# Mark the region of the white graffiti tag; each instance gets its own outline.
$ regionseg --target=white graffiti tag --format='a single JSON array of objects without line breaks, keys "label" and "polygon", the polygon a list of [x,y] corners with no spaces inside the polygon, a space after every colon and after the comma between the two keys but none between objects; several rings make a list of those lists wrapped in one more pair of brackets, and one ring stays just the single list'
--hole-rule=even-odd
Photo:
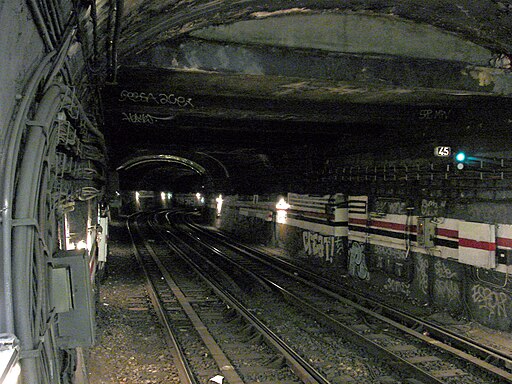
[{"label": "white graffiti tag", "polygon": [[123,112],[122,114],[123,116],[122,120],[125,121],[136,124],[153,124],[158,121],[171,120],[175,117],[174,116],[164,117],[160,117],[154,116],[150,114],[144,113],[127,113]]},{"label": "white graffiti tag", "polygon": [[353,242],[349,250],[349,262],[348,271],[350,275],[357,277],[364,280],[369,280],[369,272],[366,263],[366,259],[364,253],[364,247],[360,244],[356,242]]},{"label": "white graffiti tag", "polygon": [[335,249],[334,251],[336,256],[338,256],[338,258],[342,255],[345,249],[345,246],[343,237],[338,237],[335,237]]},{"label": "white graffiti tag", "polygon": [[438,278],[447,279],[451,279],[456,277],[457,273],[452,271],[452,270],[441,261],[436,261],[434,265],[435,272],[435,276]]},{"label": "white graffiti tag", "polygon": [[420,289],[423,294],[427,295],[428,293],[428,267],[429,263],[428,259],[424,257],[420,257],[417,262],[417,268],[418,284]]},{"label": "white graffiti tag", "polygon": [[460,295],[460,290],[458,281],[448,280],[441,280],[439,279],[434,282],[434,295],[440,300],[450,303],[455,303],[459,301]]},{"label": "white graffiti tag", "polygon": [[478,308],[486,310],[489,312],[489,316],[506,317],[507,315],[507,304],[509,300],[508,296],[502,292],[498,292],[494,291],[489,288],[480,285],[476,285],[472,287],[472,300],[480,307]]},{"label": "white graffiti tag", "polygon": [[335,236],[324,236],[313,232],[305,231],[302,233],[304,249],[308,255],[322,258],[326,261],[332,263],[334,258],[335,248]]},{"label": "white graffiti tag", "polygon": [[396,293],[405,294],[407,297],[410,293],[410,284],[388,278],[386,282],[383,287],[387,290]]},{"label": "white graffiti tag", "polygon": [[173,93],[165,94],[167,93],[161,93],[157,94],[141,92],[134,91],[122,90],[118,99],[118,101],[123,102],[129,101],[137,103],[142,103],[162,105],[176,106],[180,108],[190,107],[193,108],[194,106],[192,103],[192,98],[187,98],[183,96],[178,96]]},{"label": "white graffiti tag", "polygon": [[441,201],[439,202],[423,199],[421,205],[421,214],[424,216],[439,216],[444,209],[446,205],[446,201]]}]

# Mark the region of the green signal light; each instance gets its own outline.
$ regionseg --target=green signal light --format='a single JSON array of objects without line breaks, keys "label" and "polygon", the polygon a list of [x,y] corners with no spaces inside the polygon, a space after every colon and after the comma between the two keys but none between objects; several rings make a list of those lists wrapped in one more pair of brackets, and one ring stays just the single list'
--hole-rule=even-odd
[{"label": "green signal light", "polygon": [[455,158],[457,162],[464,162],[466,159],[466,154],[464,152],[460,152],[456,154]]}]

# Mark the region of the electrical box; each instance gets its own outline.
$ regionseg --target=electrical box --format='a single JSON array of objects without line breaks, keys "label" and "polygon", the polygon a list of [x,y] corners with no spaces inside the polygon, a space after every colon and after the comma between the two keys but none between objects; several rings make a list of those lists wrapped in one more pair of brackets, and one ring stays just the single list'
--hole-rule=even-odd
[{"label": "electrical box", "polygon": [[93,345],[95,336],[95,317],[94,298],[90,281],[88,255],[86,250],[74,250],[70,251],[58,251],[51,259],[49,263],[50,273],[50,298],[57,314],[57,334],[56,341],[58,346],[65,349],[80,347],[88,347]]},{"label": "electrical box", "polygon": [[421,247],[427,248],[431,248],[435,246],[435,236],[436,224],[432,221],[430,217],[418,217],[417,230],[417,245]]},{"label": "electrical box", "polygon": [[55,309],[56,313],[63,313],[72,310],[73,306],[72,297],[71,272],[69,268],[64,266],[62,267],[50,267],[50,294],[51,306]]}]

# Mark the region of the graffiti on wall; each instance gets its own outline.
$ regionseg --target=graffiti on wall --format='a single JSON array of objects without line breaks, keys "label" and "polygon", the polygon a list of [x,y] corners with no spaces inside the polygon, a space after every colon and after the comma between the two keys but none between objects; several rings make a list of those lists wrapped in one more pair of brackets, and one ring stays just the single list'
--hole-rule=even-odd
[{"label": "graffiti on wall", "polygon": [[344,249],[343,241],[343,237],[326,236],[310,231],[304,231],[302,234],[303,244],[305,253],[311,256],[315,256],[321,258],[326,261],[332,263],[335,257],[341,255]]},{"label": "graffiti on wall", "polygon": [[446,205],[446,201],[441,201],[439,202],[431,200],[423,199],[421,205],[421,215],[424,216],[432,216],[436,217],[443,216],[444,210]]},{"label": "graffiti on wall", "polygon": [[402,214],[406,213],[406,203],[402,201],[394,199],[385,199],[381,198],[376,200],[375,205],[375,211],[379,213],[396,214]]},{"label": "graffiti on wall", "polygon": [[508,295],[502,292],[498,292],[491,289],[478,284],[472,287],[472,300],[479,308],[483,310],[488,311],[490,318],[491,316],[498,317],[507,317],[507,306],[510,301]]},{"label": "graffiti on wall", "polygon": [[418,119],[422,121],[441,120],[447,120],[449,119],[452,112],[452,110],[450,109],[434,109],[426,108],[420,110],[418,115]]},{"label": "graffiti on wall", "polygon": [[418,284],[420,291],[425,295],[429,294],[428,293],[428,270],[429,262],[427,258],[425,257],[419,257],[419,258],[416,265],[417,277]]},{"label": "graffiti on wall", "polygon": [[410,294],[410,284],[408,283],[389,278],[388,278],[386,282],[383,287],[387,290],[394,293],[403,294],[407,296]]},{"label": "graffiti on wall", "polygon": [[437,279],[434,283],[433,291],[434,289],[434,294],[438,300],[446,303],[450,303],[459,302],[461,295],[458,281],[451,280],[447,280]]},{"label": "graffiti on wall", "polygon": [[163,105],[176,106],[182,108],[189,107],[193,108],[194,106],[192,103],[192,98],[190,98],[172,93],[159,93],[157,94],[141,92],[134,91],[122,90],[118,99],[118,101],[123,102],[129,101],[139,103],[145,103],[150,104]]},{"label": "graffiti on wall", "polygon": [[134,124],[153,124],[156,122],[166,120],[171,120],[175,117],[174,116],[162,117],[153,116],[153,115],[146,113],[129,113],[123,112],[122,115],[123,116],[122,121],[127,121]]},{"label": "graffiti on wall", "polygon": [[355,277],[365,280],[369,280],[369,273],[366,261],[366,257],[364,253],[364,246],[360,243],[353,241],[348,252],[349,257],[348,270],[349,274]]},{"label": "graffiti on wall", "polygon": [[454,303],[460,301],[461,293],[459,282],[456,280],[457,276],[457,272],[453,271],[446,263],[440,260],[436,260],[434,264],[434,273],[435,279],[433,287],[433,293],[438,300],[447,303]]},{"label": "graffiti on wall", "polygon": [[345,241],[343,237],[335,237],[335,254],[336,256],[340,256],[344,254],[345,248]]},{"label": "graffiti on wall", "polygon": [[453,271],[443,262],[439,260],[437,260],[434,265],[435,275],[437,278],[444,279],[452,279],[456,277],[457,273]]}]

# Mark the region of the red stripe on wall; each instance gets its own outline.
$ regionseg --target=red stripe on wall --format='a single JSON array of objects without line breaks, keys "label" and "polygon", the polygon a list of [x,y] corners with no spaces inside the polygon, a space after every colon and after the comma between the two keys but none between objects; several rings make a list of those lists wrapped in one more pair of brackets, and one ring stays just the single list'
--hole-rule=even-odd
[{"label": "red stripe on wall", "polygon": [[307,211],[298,210],[292,209],[288,209],[287,211],[294,214],[299,215],[314,217],[317,217],[326,219],[330,216],[333,216],[334,218],[334,215],[328,215],[327,213],[323,213]]},{"label": "red stripe on wall", "polygon": [[374,227],[390,229],[398,231],[402,231],[402,232],[407,230],[407,226],[409,232],[416,232],[416,225],[408,225],[396,223],[380,221],[375,221],[371,220],[371,226]]},{"label": "red stripe on wall", "polygon": [[367,225],[367,221],[366,219],[350,218],[349,219],[349,224],[362,225],[366,226]]},{"label": "red stripe on wall", "polygon": [[459,238],[459,247],[471,248],[489,251],[493,251],[496,250],[496,243],[487,242],[474,240],[470,239]]},{"label": "red stripe on wall", "polygon": [[[402,232],[406,231],[406,225],[397,223],[372,220],[368,221],[364,219],[353,218],[349,218],[349,224],[362,225],[367,226],[368,222],[371,227],[389,229]],[[416,225],[408,225],[409,232],[416,232]]]},{"label": "red stripe on wall", "polygon": [[459,234],[458,230],[454,230],[442,228],[438,228],[437,227],[436,232],[437,235],[446,237],[456,239],[458,238]]},{"label": "red stripe on wall", "polygon": [[508,238],[497,238],[497,245],[500,246],[504,247],[508,247],[512,248],[512,239]]}]

